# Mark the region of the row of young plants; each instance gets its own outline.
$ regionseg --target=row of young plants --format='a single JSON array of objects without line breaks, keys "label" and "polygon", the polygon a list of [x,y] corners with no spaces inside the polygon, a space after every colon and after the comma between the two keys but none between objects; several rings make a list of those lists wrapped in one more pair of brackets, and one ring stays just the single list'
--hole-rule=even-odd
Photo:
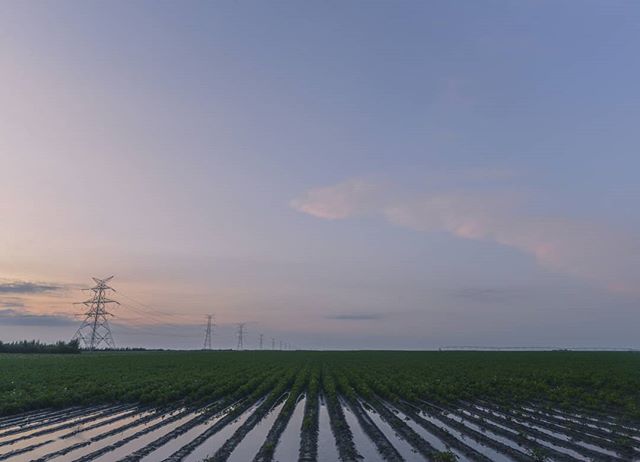
[{"label": "row of young plants", "polygon": [[301,396],[306,390],[309,379],[311,367],[308,365],[299,371],[288,393],[289,394],[273,425],[270,429],[265,441],[260,448],[253,462],[272,462],[277,444],[281,436],[285,430],[290,419]]},{"label": "row of young plants", "polygon": [[306,400],[302,425],[300,431],[300,435],[301,439],[299,451],[299,462],[313,462],[317,461],[318,449],[319,417],[319,397],[320,391],[321,369],[320,365],[316,361],[310,365],[309,377],[306,394]]},{"label": "row of young plants", "polygon": [[[363,408],[363,404],[378,413],[393,428],[395,432],[428,460],[436,462],[447,462],[457,460],[457,456],[450,450],[438,450],[420,436],[410,427],[393,413],[380,399],[374,388],[370,387],[368,383],[352,371],[335,366],[332,371],[338,385],[338,390],[356,417],[361,427],[377,448],[379,453],[388,461],[398,461],[403,460],[387,438],[371,420]],[[414,421],[423,426],[430,432],[441,439],[449,447],[454,447],[474,461],[483,462],[491,462],[489,459],[458,440],[446,431],[423,419],[402,404],[404,399],[394,395],[393,400],[408,413],[412,415]]]},{"label": "row of young plants", "polygon": [[42,408],[103,403],[128,402],[155,405],[187,404],[198,405],[231,396],[236,391],[245,392],[252,378],[266,374],[273,374],[290,363],[301,364],[299,358],[283,358],[283,362],[254,357],[249,353],[188,353],[172,352],[154,353],[130,352],[126,353],[104,353],[73,355],[30,355],[19,360],[14,356],[0,356],[0,415],[9,414]]},{"label": "row of young plants", "polygon": [[432,402],[445,404],[483,399],[508,407],[533,402],[538,408],[586,410],[590,412],[640,420],[640,353],[564,352],[312,352],[110,352],[73,355],[0,355],[0,415],[42,408],[120,402],[131,402],[155,405],[182,403],[202,404],[224,397],[230,390],[241,389],[257,374],[269,374],[276,370],[310,368],[310,380],[330,387],[326,372],[341,370],[358,377],[382,398],[392,400],[398,397],[413,402],[427,398]]},{"label": "row of young plants", "polygon": [[[374,412],[418,452],[430,460],[452,460],[461,453],[471,460],[489,462],[491,453],[468,444],[471,440],[520,462],[530,462],[550,455],[558,460],[576,461],[556,448],[563,448],[598,461],[598,448],[618,452],[610,460],[631,460],[640,454],[633,439],[640,437],[640,421],[621,403],[638,401],[638,388],[629,393],[627,386],[637,380],[638,374],[625,368],[630,365],[639,365],[637,356],[620,354],[600,355],[513,354],[487,353],[485,357],[476,353],[414,352],[167,352],[112,353],[72,356],[31,356],[21,365],[0,356],[0,403],[5,407],[18,395],[14,393],[29,378],[39,378],[41,382],[30,382],[31,400],[21,401],[26,408],[41,408],[41,397],[59,393],[67,397],[77,395],[86,400],[62,405],[116,402],[149,403],[167,410],[190,407],[168,419],[176,420],[198,408],[200,413],[125,458],[129,462],[138,461],[166,443],[217,415],[222,416],[168,460],[178,460],[253,407],[249,415],[210,460],[224,462],[237,446],[261,420],[278,405],[283,404],[254,461],[271,462],[279,439],[289,424],[297,403],[305,395],[306,401],[300,435],[300,461],[315,461],[318,454],[318,417],[320,401],[325,401],[340,458],[345,462],[361,460],[351,430],[346,421],[345,409],[349,410],[386,460],[399,461],[402,457],[372,418]],[[562,390],[577,389],[570,402],[572,412],[590,412],[599,419],[602,429],[569,423],[570,412],[557,410],[560,403],[541,383],[552,384]],[[616,397],[603,407],[590,407],[585,397],[593,380],[583,381],[584,374],[591,369],[599,376],[601,368],[612,376],[611,383],[603,382],[597,385]],[[437,450],[397,415],[398,410],[456,452]],[[155,429],[155,423],[102,448],[86,457],[102,455]],[[530,360],[541,368],[535,380],[529,379],[533,366],[525,363]],[[625,442],[612,439],[607,433],[611,430],[625,438]],[[508,384],[525,388],[507,396]],[[520,447],[511,447],[498,437],[514,440]],[[6,375],[3,365],[16,372],[15,376]],[[463,384],[454,383],[448,372],[456,379],[470,381]],[[57,451],[60,456],[75,448],[70,447]],[[545,403],[555,411],[550,413],[539,403]],[[455,372],[447,361],[464,370]],[[11,417],[0,417],[0,426]],[[97,395],[86,395],[83,387]],[[455,435],[446,428],[459,432],[462,436]],[[101,395],[100,382],[106,386]],[[96,434],[96,442],[105,436]],[[617,395],[631,393],[624,399]],[[108,384],[109,378],[120,381]],[[51,373],[55,365],[59,373]]]},{"label": "row of young plants", "polygon": [[[224,417],[219,420],[196,438],[191,441],[171,457],[178,459],[183,454],[187,454],[205,441],[212,435],[237,418],[254,404],[269,394],[274,395],[279,387],[283,387],[288,379],[286,375],[287,371],[282,367],[278,367],[270,372],[262,375],[255,375],[243,388],[235,391],[211,406],[198,416],[183,424],[124,458],[122,462],[137,462],[168,442],[187,432],[197,426],[207,421],[216,414],[224,413]],[[285,381],[281,380],[284,373]]]},{"label": "row of young plants", "polygon": [[[359,416],[359,401],[368,403],[400,435],[427,458],[444,457],[427,445],[383,404],[380,399],[393,404],[420,425],[449,445],[473,460],[492,460],[421,417],[420,413],[426,413],[479,444],[503,454],[508,454],[511,459],[518,461],[546,460],[547,456],[557,460],[575,461],[573,457],[555,448],[563,448],[590,460],[602,460],[619,461],[640,459],[640,453],[631,439],[639,433],[623,426],[606,423],[607,428],[616,432],[608,433],[589,428],[578,430],[569,425],[533,417],[512,411],[510,406],[502,407],[483,400],[483,405],[495,410],[497,414],[480,410],[460,400],[440,400],[436,406],[429,395],[404,394],[403,384],[375,373],[368,367],[346,367],[334,366],[332,370],[340,386],[340,391],[348,400],[355,414]],[[384,439],[359,418],[362,427],[372,440],[377,443],[380,452],[384,454],[385,448]],[[485,434],[488,429],[503,438],[514,440],[521,448],[517,449]],[[603,456],[602,451],[594,448],[600,448],[618,455]],[[471,422],[479,431],[463,423],[465,421]],[[460,410],[460,406],[468,412],[464,415]],[[387,460],[393,460],[393,456],[387,455]],[[462,420],[457,420],[450,415]]]},{"label": "row of young plants", "polygon": [[580,409],[617,415],[640,420],[640,354],[631,352],[613,353],[589,352],[350,352],[341,357],[327,357],[330,363],[361,375],[363,379],[385,397],[400,396],[408,400],[416,400],[428,397],[431,401],[447,403],[484,398],[509,406],[520,403],[533,402],[540,406],[569,409]]},{"label": "row of young plants", "polygon": [[[224,444],[218,449],[214,455],[206,460],[213,462],[222,462],[226,461],[237,446],[254,427],[278,404],[290,394],[291,387],[294,382],[297,382],[296,377],[300,377],[299,369],[292,366],[281,375],[278,381],[258,407],[244,422]],[[182,460],[178,458],[175,460]]]}]

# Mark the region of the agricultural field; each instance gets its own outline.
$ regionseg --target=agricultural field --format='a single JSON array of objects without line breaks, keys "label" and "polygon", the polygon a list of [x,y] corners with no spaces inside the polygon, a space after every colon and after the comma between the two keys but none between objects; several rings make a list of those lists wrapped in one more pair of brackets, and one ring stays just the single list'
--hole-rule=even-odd
[{"label": "agricultural field", "polygon": [[0,355],[0,460],[73,462],[274,461],[498,461],[640,461],[640,355],[636,353],[588,352],[284,352],[277,351],[203,352],[106,352],[71,355]]}]

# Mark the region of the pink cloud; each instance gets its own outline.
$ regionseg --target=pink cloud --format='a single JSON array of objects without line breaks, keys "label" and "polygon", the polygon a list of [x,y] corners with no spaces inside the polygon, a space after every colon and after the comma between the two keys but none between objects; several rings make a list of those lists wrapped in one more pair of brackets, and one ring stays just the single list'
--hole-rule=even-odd
[{"label": "pink cloud", "polygon": [[352,180],[333,186],[311,190],[302,198],[294,201],[294,208],[320,218],[341,219],[365,212],[377,214],[392,224],[424,232],[445,231],[464,239],[490,241],[519,250],[530,255],[543,267],[576,277],[593,281],[599,285],[619,293],[631,293],[640,294],[640,267],[640,242],[631,236],[603,226],[559,217],[543,217],[527,214],[511,193],[491,194],[472,192],[451,192],[417,195],[407,198],[385,197],[375,184],[359,180]]},{"label": "pink cloud", "polygon": [[362,179],[353,179],[331,186],[311,189],[301,198],[292,200],[290,204],[293,208],[297,210],[319,218],[334,220],[337,219],[342,219],[365,212],[373,203],[379,191],[379,185]]}]

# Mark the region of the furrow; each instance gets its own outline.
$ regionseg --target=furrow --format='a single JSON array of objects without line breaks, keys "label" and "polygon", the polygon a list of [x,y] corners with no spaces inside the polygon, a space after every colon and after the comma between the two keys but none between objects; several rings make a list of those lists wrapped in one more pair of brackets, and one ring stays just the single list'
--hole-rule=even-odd
[{"label": "furrow", "polygon": [[[287,426],[295,409],[295,406],[287,406],[288,402],[282,409],[273,425],[270,429],[264,442],[253,460],[255,462],[271,462],[273,459],[274,452],[280,438]],[[293,403],[297,403],[298,396],[290,395],[289,399],[293,399]]]},{"label": "furrow", "polygon": [[0,443],[0,447],[7,445],[11,445],[17,442],[24,441],[41,436],[58,432],[70,428],[76,427],[88,422],[115,414],[122,411],[124,407],[121,406],[112,408],[106,411],[91,415],[87,417],[69,422],[64,422],[29,434],[25,436],[21,436],[1,442]]},{"label": "furrow", "polygon": [[274,453],[282,434],[285,430],[295,410],[296,405],[301,397],[309,376],[310,370],[308,366],[298,373],[290,391],[287,399],[282,409],[268,433],[263,444],[254,458],[254,462],[272,462]]},{"label": "furrow", "polygon": [[73,451],[90,445],[94,443],[140,425],[144,424],[158,417],[164,411],[158,410],[157,411],[121,426],[100,434],[85,441],[80,442],[54,452],[45,455],[31,462],[44,462],[54,458],[66,455]]},{"label": "furrow", "polygon": [[94,414],[110,406],[105,405],[87,408],[86,408],[66,413],[62,412],[57,416],[51,419],[48,419],[44,421],[37,421],[30,425],[22,426],[19,428],[5,431],[0,434],[0,438],[27,432],[49,426],[75,418],[90,413]]},{"label": "furrow", "polygon": [[428,442],[419,435],[410,427],[393,413],[389,409],[384,403],[377,399],[373,398],[367,402],[381,417],[385,421],[406,441],[417,451],[429,460],[436,457],[440,452]]},{"label": "furrow", "polygon": [[322,383],[326,399],[326,405],[329,416],[330,426],[335,439],[340,458],[342,462],[357,462],[363,459],[362,455],[356,449],[353,439],[353,434],[346,421],[343,409],[338,400],[335,387],[335,383],[329,373],[323,369],[322,378]]},{"label": "furrow", "polygon": [[[254,402],[247,400],[246,402],[236,408],[230,413],[215,423],[201,434],[185,445],[169,457],[163,460],[166,462],[173,462],[180,461],[189,454],[197,447],[204,443],[209,438],[233,421],[243,412],[251,407]],[[139,460],[141,453],[138,451],[132,455],[124,459],[120,462],[130,462],[133,460]],[[173,438],[163,438],[162,439],[167,441]],[[179,436],[179,433],[172,437]]]},{"label": "furrow", "polygon": [[471,460],[478,462],[493,462],[488,457],[461,441],[449,432],[426,419],[420,416],[413,406],[405,402],[399,402],[395,404],[401,411],[426,430],[441,440],[447,446],[455,449]]},{"label": "furrow", "polygon": [[302,426],[300,430],[301,434],[301,439],[298,462],[316,462],[318,455],[319,414],[319,402],[317,377],[312,377],[308,389]]},{"label": "furrow", "polygon": [[[614,441],[621,436],[613,434],[607,434],[594,429],[590,432],[591,427],[581,426],[587,430],[583,431],[579,431],[571,426],[561,425],[543,418],[526,413],[516,412],[503,408],[492,406],[492,410],[526,425],[532,425],[540,429],[562,435],[573,441],[582,442],[609,452],[624,454],[625,458],[634,459],[640,458],[640,451],[636,450],[633,446],[623,448]],[[596,431],[599,435],[593,435]]]},{"label": "furrow", "polygon": [[53,410],[49,409],[45,410],[39,410],[7,417],[3,418],[0,422],[0,431],[10,427],[27,424],[34,422],[41,422],[48,419],[56,417],[63,414],[68,415],[66,414],[83,408],[80,406],[75,406],[70,408],[59,410]]},{"label": "furrow", "polygon": [[176,439],[181,435],[198,426],[205,423],[214,416],[229,409],[234,408],[236,406],[240,407],[239,402],[222,410],[219,407],[211,409],[205,412],[191,420],[179,426],[175,429],[151,442],[133,453],[119,460],[119,462],[137,462],[172,440]]},{"label": "furrow", "polygon": [[72,462],[86,462],[94,459],[102,455],[112,451],[148,433],[177,421],[181,419],[192,412],[191,410],[185,409],[157,423],[143,429],[127,437],[123,438],[112,444],[99,449],[82,457],[76,459]]},{"label": "furrow", "polygon": [[285,398],[281,396],[274,398],[268,399],[261,405],[256,410],[234,433],[216,452],[215,454],[207,459],[208,462],[225,462],[230,456],[233,451],[250,431],[280,402]]},{"label": "furrow", "polygon": [[594,411],[571,412],[554,406],[550,403],[530,403],[531,408],[540,412],[548,414],[551,413],[563,419],[575,422],[579,422],[612,432],[618,434],[622,434],[635,437],[640,439],[640,422],[636,421],[631,421],[626,417],[607,415]]},{"label": "furrow", "polygon": [[0,460],[4,460],[32,451],[32,450],[50,443],[54,440],[48,440],[43,442],[22,448],[11,451],[0,455]]},{"label": "furrow", "polygon": [[[545,442],[557,447],[566,449],[595,461],[608,461],[625,462],[624,460],[617,457],[604,454],[551,435],[541,431],[498,416],[492,413],[474,407],[476,414],[485,418],[501,424],[527,436],[533,437],[537,440]],[[437,408],[428,403],[423,403],[428,407],[437,411]],[[567,454],[567,457],[571,457],[571,460],[580,460],[579,458],[571,456]],[[546,446],[546,450],[551,451],[554,450]],[[558,453],[554,458],[561,457]]]},{"label": "furrow", "polygon": [[354,400],[345,399],[346,404],[356,417],[358,421],[365,433],[374,443],[378,451],[386,461],[393,462],[401,462],[404,460],[400,454],[384,434],[374,423],[362,408],[361,404]]}]

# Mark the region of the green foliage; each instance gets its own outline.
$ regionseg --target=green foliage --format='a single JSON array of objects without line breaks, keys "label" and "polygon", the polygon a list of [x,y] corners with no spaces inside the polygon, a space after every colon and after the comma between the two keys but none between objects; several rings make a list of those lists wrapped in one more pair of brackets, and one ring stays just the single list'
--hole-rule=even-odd
[{"label": "green foliage", "polygon": [[444,403],[454,403],[460,400],[487,399],[508,406],[519,403],[535,401],[551,402],[553,406],[574,409],[578,408],[595,411],[612,412],[634,418],[640,418],[640,354],[628,352],[419,352],[361,351],[359,352],[321,353],[325,369],[332,370],[341,392],[347,396],[355,389],[362,396],[366,398],[373,393],[390,401],[398,400],[415,401],[422,399]]},{"label": "green foliage", "polygon": [[80,353],[78,340],[73,340],[69,342],[59,341],[54,344],[46,344],[36,340],[27,341],[27,340],[8,343],[0,342],[0,353],[14,353],[29,354],[33,353],[50,354],[76,354]]},{"label": "green foliage", "polygon": [[546,454],[546,453],[543,449],[535,448],[530,450],[529,454],[535,462],[545,462],[549,460],[549,459]]},{"label": "green foliage", "polygon": [[265,443],[264,448],[265,453],[269,454],[273,454],[275,451],[275,446],[271,443]]},{"label": "green foliage", "polygon": [[307,407],[312,410],[311,413],[306,413],[302,424],[302,429],[306,431],[316,428],[317,424],[317,414],[318,396],[320,385],[320,378],[321,370],[319,364],[314,362],[310,368],[309,377],[307,387]]},{"label": "green foliage", "polygon": [[436,462],[456,462],[458,459],[457,455],[450,451],[443,451],[436,453],[433,457],[433,461]]},{"label": "green foliage", "polygon": [[78,355],[0,354],[0,415],[38,408],[109,402],[142,402],[156,405],[182,402],[200,404],[221,400],[229,404],[243,397],[264,396],[273,392],[291,391],[286,407],[294,406],[299,393],[306,388],[315,400],[320,387],[328,400],[335,400],[339,392],[347,398],[379,396],[390,401],[426,399],[430,401],[451,402],[481,398],[507,405],[533,401],[543,401],[554,406],[614,413],[633,419],[640,418],[640,355],[634,353],[592,352],[338,352],[203,352],[84,352]]},{"label": "green foliage", "polygon": [[86,352],[79,355],[0,355],[0,415],[47,407],[57,407],[108,402],[137,402],[158,405],[182,401],[193,404],[204,404],[221,399],[228,404],[257,392],[259,398],[273,389],[273,378],[280,377],[293,366],[300,368],[303,363],[302,358],[290,356],[275,361],[276,353],[255,356],[251,353],[225,352]]}]

